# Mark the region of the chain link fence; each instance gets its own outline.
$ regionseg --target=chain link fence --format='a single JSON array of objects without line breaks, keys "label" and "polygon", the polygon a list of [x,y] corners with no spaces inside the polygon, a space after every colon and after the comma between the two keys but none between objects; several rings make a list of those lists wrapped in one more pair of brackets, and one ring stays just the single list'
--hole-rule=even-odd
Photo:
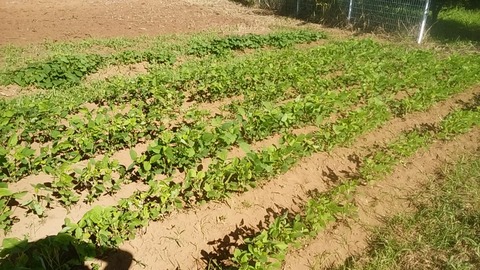
[{"label": "chain link fence", "polygon": [[397,31],[401,31],[416,37],[419,43],[422,41],[427,17],[430,6],[430,0],[241,0],[251,5],[255,5],[265,8],[275,10],[284,15],[293,16],[331,26],[351,26],[357,29],[370,30]]}]

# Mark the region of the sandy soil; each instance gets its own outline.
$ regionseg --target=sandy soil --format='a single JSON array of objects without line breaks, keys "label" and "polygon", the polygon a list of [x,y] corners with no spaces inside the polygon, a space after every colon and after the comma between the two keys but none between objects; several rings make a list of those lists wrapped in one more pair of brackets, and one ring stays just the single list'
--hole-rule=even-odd
[{"label": "sandy soil", "polygon": [[88,75],[85,79],[86,82],[96,81],[101,80],[105,80],[112,77],[116,76],[129,77],[134,77],[139,75],[148,73],[148,68],[149,64],[145,62],[139,63],[126,65],[114,66],[110,66],[102,69],[92,74]]}]

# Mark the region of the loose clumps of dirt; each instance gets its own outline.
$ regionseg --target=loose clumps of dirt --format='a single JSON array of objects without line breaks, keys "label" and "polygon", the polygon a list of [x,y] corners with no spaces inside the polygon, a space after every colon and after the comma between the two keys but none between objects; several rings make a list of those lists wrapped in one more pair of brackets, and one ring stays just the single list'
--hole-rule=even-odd
[{"label": "loose clumps of dirt", "polygon": [[111,66],[107,67],[87,76],[85,79],[86,82],[96,81],[100,80],[104,80],[116,76],[129,77],[129,78],[148,73],[149,64],[145,62],[130,64],[129,65]]},{"label": "loose clumps of dirt", "polygon": [[16,85],[0,85],[0,99],[9,99],[24,95],[28,95],[36,93],[40,91],[42,90],[30,86],[28,87],[23,87]]}]

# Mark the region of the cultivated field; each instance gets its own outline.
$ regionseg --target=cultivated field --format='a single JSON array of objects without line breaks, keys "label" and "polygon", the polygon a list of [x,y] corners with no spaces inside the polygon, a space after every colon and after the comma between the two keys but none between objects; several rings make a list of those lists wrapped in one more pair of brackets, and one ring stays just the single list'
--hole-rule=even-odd
[{"label": "cultivated field", "polygon": [[[70,41],[38,43],[46,36],[38,32],[22,35],[9,32],[14,22],[24,25],[15,15],[8,17],[9,27],[0,29],[2,36],[0,82],[0,227],[4,231],[1,269],[20,267],[46,269],[71,269],[85,264],[89,269],[322,269],[341,265],[351,256],[361,253],[367,248],[371,227],[383,224],[385,218],[412,210],[406,198],[419,192],[440,167],[467,154],[476,155],[480,148],[480,54],[474,50],[444,49],[430,45],[423,47],[362,37],[348,37],[348,33],[300,25],[299,21],[261,15],[224,1],[214,1],[217,7],[197,1],[179,2],[189,9],[158,1],[92,1],[88,6],[72,0],[62,8],[86,13],[75,18],[93,22],[85,29],[45,19],[40,27],[46,32],[49,22],[68,30],[49,30],[48,38]],[[138,21],[149,35],[184,33],[152,37],[137,37],[138,31],[128,31],[116,16],[137,16],[143,20],[159,21],[170,18],[171,24],[150,27],[141,20],[125,19],[130,23]],[[104,5],[112,5],[112,17],[105,19],[94,14]],[[40,10],[34,3],[17,6],[27,13]],[[186,19],[195,21],[190,28],[174,28]],[[84,36],[90,32],[96,39],[69,40]],[[41,7],[50,7],[52,1],[42,1]],[[67,31],[86,31],[76,37]],[[96,22],[106,24],[99,33]],[[51,9],[54,17],[60,4]],[[130,13],[131,6],[142,7]],[[22,1],[8,1],[13,6]]]}]

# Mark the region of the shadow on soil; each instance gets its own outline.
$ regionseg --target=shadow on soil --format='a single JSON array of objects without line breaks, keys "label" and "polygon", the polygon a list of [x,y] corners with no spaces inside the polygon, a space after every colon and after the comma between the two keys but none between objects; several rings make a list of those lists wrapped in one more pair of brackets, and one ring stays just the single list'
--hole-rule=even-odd
[{"label": "shadow on soil", "polygon": [[5,239],[3,243],[3,248],[0,252],[0,269],[10,270],[13,269],[46,269],[67,270],[71,269],[78,270],[88,270],[94,268],[94,265],[86,266],[86,260],[89,258],[95,258],[106,262],[105,270],[128,270],[132,264],[134,259],[132,254],[122,250],[105,248],[99,249],[92,245],[78,240],[67,234],[59,234],[54,236],[50,236],[40,240],[32,242],[26,240],[12,239]]},{"label": "shadow on soil", "polygon": [[213,240],[208,242],[208,245],[213,246],[213,251],[209,252],[202,250],[201,253],[201,259],[206,266],[205,269],[228,269],[232,270],[237,268],[233,266],[233,262],[231,261],[233,252],[236,249],[245,249],[244,239],[249,238],[253,238],[258,235],[262,231],[268,229],[268,225],[276,218],[289,211],[288,210],[277,205],[276,206],[278,210],[276,211],[271,208],[268,208],[263,220],[259,222],[256,226],[251,226],[245,225],[244,220],[232,231],[221,238]]}]

